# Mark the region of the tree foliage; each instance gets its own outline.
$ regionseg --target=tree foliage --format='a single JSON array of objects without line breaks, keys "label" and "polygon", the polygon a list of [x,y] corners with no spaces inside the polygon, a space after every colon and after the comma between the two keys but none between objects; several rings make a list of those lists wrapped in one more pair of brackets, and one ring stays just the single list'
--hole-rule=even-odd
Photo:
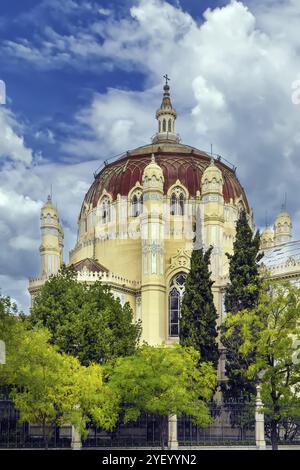
[{"label": "tree foliage", "polygon": [[195,423],[206,427],[211,421],[206,401],[211,398],[216,385],[216,373],[211,364],[203,362],[199,363],[200,358],[199,353],[192,348],[185,348],[177,345],[172,347],[158,347],[144,346],[139,349],[135,355],[118,359],[113,368],[108,370],[108,384],[118,397],[121,403],[126,403],[125,412],[125,422],[138,419],[142,411],[159,415],[161,419],[161,441],[163,446],[168,416],[173,415],[180,416],[184,414],[191,415]]},{"label": "tree foliage", "polygon": [[235,336],[236,328],[240,331],[241,339],[238,352],[242,357],[247,358],[251,354],[254,360],[247,363],[248,367],[243,372],[246,378],[254,384],[261,381],[262,391],[262,397],[265,409],[271,428],[271,437],[273,448],[277,448],[277,444],[279,425],[282,419],[300,415],[300,297],[300,289],[289,283],[281,283],[269,280],[265,280],[261,289],[258,302],[254,308],[241,311],[234,314],[228,314],[226,321],[226,337],[230,339]]},{"label": "tree foliage", "polygon": [[[250,309],[255,307],[258,301],[261,284],[261,277],[259,271],[259,261],[263,255],[259,253],[260,243],[260,236],[258,231],[254,236],[248,223],[246,211],[242,210],[238,219],[236,227],[236,237],[234,242],[232,255],[227,254],[229,261],[229,274],[230,282],[225,291],[225,311],[234,315],[245,309]],[[241,356],[238,351],[242,341],[238,325],[236,327],[233,334],[229,337],[226,333],[226,323],[221,326],[221,340],[226,352],[226,370],[227,382],[222,386],[224,398],[228,401],[239,399],[250,399],[255,392],[253,385],[245,376],[246,375],[242,372],[248,368],[249,362],[253,360],[252,353],[249,352],[249,356]]]},{"label": "tree foliage", "polygon": [[72,267],[64,267],[59,274],[50,278],[42,288],[34,300],[33,306],[31,310],[30,321],[31,325],[41,325],[47,328],[51,334],[51,342],[57,345],[61,351],[76,356],[84,366],[92,362],[102,363],[120,356],[133,354],[138,344],[141,332],[141,322],[133,322],[133,313],[128,303],[123,308],[119,301],[114,298],[108,287],[98,282],[89,285],[76,281],[76,273]]},{"label": "tree foliage", "polygon": [[212,248],[211,246],[204,254],[202,248],[193,250],[191,261],[191,268],[185,283],[185,291],[181,308],[180,331],[180,344],[193,347],[199,352],[202,361],[212,362],[215,367],[217,367],[219,357],[217,340],[217,312],[214,303],[212,289],[213,282],[211,279],[211,274],[209,270],[210,259]]},{"label": "tree foliage", "polygon": [[50,333],[45,329],[36,329],[27,330],[24,326],[18,329],[18,348],[8,349],[7,362],[0,372],[3,382],[11,387],[11,397],[20,413],[20,421],[38,424],[42,427],[45,445],[47,448],[51,425],[73,424],[84,435],[87,423],[92,419],[97,424],[105,428],[112,428],[117,418],[117,404],[115,396],[103,382],[102,367],[96,363],[87,367],[81,366],[77,358],[58,352],[57,348],[49,343]]}]

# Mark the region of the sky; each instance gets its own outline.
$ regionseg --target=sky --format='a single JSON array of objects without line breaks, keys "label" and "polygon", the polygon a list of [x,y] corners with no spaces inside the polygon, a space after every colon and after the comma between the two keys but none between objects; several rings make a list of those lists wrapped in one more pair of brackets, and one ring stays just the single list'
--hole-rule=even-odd
[{"label": "sky", "polygon": [[246,191],[250,205],[253,209],[257,227],[263,228],[266,221],[273,223],[287,192],[287,208],[293,219],[295,240],[300,238],[299,170],[300,164],[300,40],[299,32],[300,12],[299,0],[245,0],[241,1],[163,0],[0,0],[0,79],[6,83],[6,104],[0,104],[0,285],[2,294],[11,295],[26,312],[29,306],[28,277],[39,275],[39,219],[40,209],[52,186],[54,200],[58,207],[65,233],[65,260],[76,239],[77,221],[82,200],[93,179],[93,172],[108,158],[149,142],[156,130],[155,111],[161,102],[163,75],[169,73],[173,106],[177,109],[177,129],[184,143],[209,151],[211,143],[213,150],[237,166],[237,174]]}]

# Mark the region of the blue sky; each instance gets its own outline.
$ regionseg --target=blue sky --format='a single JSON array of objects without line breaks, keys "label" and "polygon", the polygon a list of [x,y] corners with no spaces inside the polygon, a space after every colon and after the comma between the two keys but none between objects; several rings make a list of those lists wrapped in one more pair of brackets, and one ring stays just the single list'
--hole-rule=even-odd
[{"label": "blue sky", "polygon": [[66,258],[76,239],[76,223],[82,199],[92,180],[93,172],[106,158],[148,142],[156,129],[154,113],[161,99],[162,77],[166,72],[170,75],[173,102],[178,112],[177,129],[184,142],[207,151],[213,142],[214,150],[238,166],[238,175],[247,193],[258,226],[263,227],[267,215],[271,223],[280,207],[285,191],[288,196],[288,208],[293,217],[295,238],[300,236],[299,180],[300,106],[292,103],[292,86],[300,77],[300,41],[298,32],[300,9],[297,0],[202,1],[198,0],[123,0],[119,1],[71,0],[0,0],[0,78],[6,82],[8,103],[0,106],[0,240],[3,248],[0,255],[0,286],[3,292],[11,295],[26,309],[28,304],[27,277],[37,275],[39,270],[39,211],[51,185],[64,224],[66,239]]},{"label": "blue sky", "polygon": [[[66,63],[62,66],[56,66],[52,64],[32,67],[32,62],[20,59],[4,52],[1,59],[1,79],[7,83],[7,92],[11,101],[10,107],[15,113],[22,114],[22,119],[28,122],[29,126],[25,141],[37,151],[42,152],[45,158],[62,158],[61,154],[54,155],[56,142],[51,143],[47,138],[48,131],[54,132],[57,138],[64,139],[72,132],[72,128],[65,129],[66,124],[72,125],[72,117],[91,97],[95,92],[104,93],[109,87],[113,87],[139,91],[144,89],[146,77],[141,70],[129,68],[115,64],[107,58],[107,66],[103,66],[101,58],[92,63],[88,60],[80,64],[73,64]],[[79,7],[75,8],[75,4],[53,0],[42,1],[30,0],[15,1],[2,0],[0,6],[0,40],[5,42],[10,41],[16,43],[28,41],[38,48],[44,37],[43,32],[46,28],[50,28],[62,35],[72,34],[80,26],[84,26],[88,31],[88,25],[97,18],[100,22],[106,23],[106,14],[95,14],[100,9],[110,11],[115,18],[127,18],[131,6],[139,3],[126,0],[116,1],[99,0],[90,2],[86,1],[75,2]],[[227,3],[227,1],[171,0],[170,5],[179,6],[201,22],[203,13],[207,8],[213,8]],[[39,138],[33,137],[39,132]]]}]

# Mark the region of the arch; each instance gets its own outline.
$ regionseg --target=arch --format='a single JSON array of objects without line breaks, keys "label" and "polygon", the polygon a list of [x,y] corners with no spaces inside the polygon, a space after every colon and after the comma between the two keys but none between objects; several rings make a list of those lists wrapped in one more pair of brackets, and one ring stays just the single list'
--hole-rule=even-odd
[{"label": "arch", "polygon": [[133,194],[131,201],[131,213],[132,217],[138,217],[143,211],[143,196],[141,190],[139,190]]},{"label": "arch", "polygon": [[171,194],[170,201],[170,214],[173,215],[178,215],[183,216],[185,211],[184,209],[185,207],[185,195],[181,188],[175,188]]},{"label": "arch", "polygon": [[163,132],[166,132],[166,121],[167,120],[163,119]]},{"label": "arch", "polygon": [[175,215],[176,213],[176,205],[177,201],[176,194],[174,193],[172,193],[170,201],[170,213],[171,215]]},{"label": "arch", "polygon": [[172,124],[171,117],[168,121],[168,132],[171,132],[172,130]]},{"label": "arch", "polygon": [[178,203],[179,201],[179,207],[178,205],[179,211],[179,215],[184,215],[184,201],[185,201],[183,193],[180,193],[179,199]]},{"label": "arch", "polygon": [[168,302],[168,327],[169,337],[179,337],[179,325],[181,313],[181,306],[183,297],[185,290],[185,283],[187,274],[183,272],[179,272],[172,278],[169,285]]},{"label": "arch", "polygon": [[110,203],[110,199],[109,201],[108,197],[105,197],[102,202],[102,206],[101,208],[102,214],[101,212],[102,222],[104,224],[110,222],[111,210]]}]

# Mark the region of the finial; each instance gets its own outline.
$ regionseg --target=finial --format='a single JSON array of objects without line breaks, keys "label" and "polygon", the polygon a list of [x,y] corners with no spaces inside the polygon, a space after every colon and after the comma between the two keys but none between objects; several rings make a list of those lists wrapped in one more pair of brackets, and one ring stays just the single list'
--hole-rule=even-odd
[{"label": "finial", "polygon": [[265,218],[265,227],[268,228],[269,227],[268,218],[268,212],[266,209]]},{"label": "finial", "polygon": [[52,202],[51,194],[49,194],[47,198],[47,202]]},{"label": "finial", "polygon": [[214,159],[215,158],[211,157],[210,162],[210,166],[214,166],[215,164],[214,163]]},{"label": "finial", "polygon": [[155,163],[155,157],[154,153],[152,153],[151,160],[152,163]]},{"label": "finial", "polygon": [[285,191],[283,203],[281,209],[281,211],[286,211],[287,201],[287,194]]},{"label": "finial", "polygon": [[165,85],[168,86],[168,81],[170,81],[170,79],[166,73],[163,77],[163,79],[164,77],[166,81]]}]

